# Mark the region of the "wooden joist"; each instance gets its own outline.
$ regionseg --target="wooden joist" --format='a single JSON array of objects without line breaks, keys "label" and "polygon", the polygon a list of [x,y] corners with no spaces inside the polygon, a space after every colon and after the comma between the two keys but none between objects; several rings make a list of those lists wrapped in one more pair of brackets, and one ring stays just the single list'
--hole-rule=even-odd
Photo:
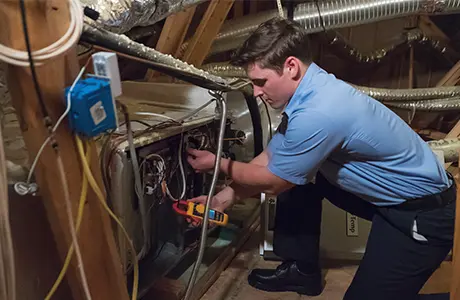
[{"label": "wooden joist", "polygon": [[[196,9],[196,5],[187,9],[186,10],[170,16],[167,18],[164,25],[159,39],[155,49],[165,54],[170,54],[176,57],[180,47],[184,39]],[[150,69],[146,73],[145,79],[148,81],[155,81],[156,76],[157,78],[161,74]]]},{"label": "wooden joist", "polygon": [[213,41],[225,20],[228,13],[234,2],[234,0],[215,0],[210,2],[208,7],[192,39],[189,41],[187,49],[182,59],[183,60],[197,67],[201,66],[211,47]]},{"label": "wooden joist", "polygon": [[[456,211],[456,218],[454,238],[453,256],[452,269],[453,269],[452,274],[450,294],[450,300],[456,300],[460,298],[460,211],[458,208]],[[460,188],[457,188],[457,202],[460,198]],[[460,187],[460,180],[457,180],[457,187]]]},{"label": "wooden joist", "polygon": [[[128,294],[121,264],[118,255],[108,214],[104,210],[93,193],[89,193],[79,234],[79,243],[92,299],[128,300]],[[65,257],[71,244],[71,237],[64,199],[63,189],[60,182],[55,153],[51,146],[46,146],[35,171],[37,181],[61,260]],[[35,157],[38,150],[49,134],[44,125],[42,112],[40,108],[29,68],[11,66],[8,70],[8,79],[12,102],[16,110],[25,142],[31,158]],[[32,51],[49,45],[63,35],[69,25],[69,10],[67,1],[35,0],[37,1],[25,1],[29,33],[31,42]],[[55,58],[36,68],[38,80],[43,94],[44,103],[54,124],[58,118],[64,111],[64,88],[73,82],[79,70],[75,48],[66,55]],[[56,137],[65,170],[75,219],[81,190],[82,172],[72,134],[65,120],[57,130]],[[25,50],[24,35],[18,1],[0,1],[0,43],[16,49]],[[72,260],[66,275],[71,289],[73,299],[84,299],[76,258]],[[91,164],[96,177],[100,181],[100,175],[97,162],[94,158]],[[28,249],[31,256],[37,255],[34,248]],[[93,158],[97,157],[95,148],[91,148]]]},{"label": "wooden joist", "polygon": [[233,19],[241,17],[244,15],[244,1],[242,0],[238,0],[234,2],[233,7]]}]

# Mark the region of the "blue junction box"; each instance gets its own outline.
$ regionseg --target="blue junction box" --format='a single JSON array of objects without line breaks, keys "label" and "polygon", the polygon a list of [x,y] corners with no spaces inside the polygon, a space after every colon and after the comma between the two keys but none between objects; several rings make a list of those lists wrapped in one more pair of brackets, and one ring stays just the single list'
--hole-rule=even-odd
[{"label": "blue junction box", "polygon": [[[111,129],[116,129],[118,126],[118,120],[116,112],[115,103],[111,93],[110,83],[107,79],[94,77],[91,77],[86,79],[78,81],[71,94],[71,108],[68,116],[71,129],[77,133],[89,137],[94,137]],[[65,96],[66,102],[70,87],[65,89]]]}]

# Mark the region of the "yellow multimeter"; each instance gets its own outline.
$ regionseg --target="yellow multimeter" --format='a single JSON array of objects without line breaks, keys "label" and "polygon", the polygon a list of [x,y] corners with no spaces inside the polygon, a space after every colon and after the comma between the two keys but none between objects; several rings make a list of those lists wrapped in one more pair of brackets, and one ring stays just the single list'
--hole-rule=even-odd
[{"label": "yellow multimeter", "polygon": [[[179,201],[175,203],[174,202],[173,207],[179,214],[201,220],[204,218],[205,207],[203,204],[199,204],[189,201]],[[228,215],[222,212],[217,211],[210,208],[209,213],[209,222],[213,223],[220,226],[226,226],[228,222]]]}]

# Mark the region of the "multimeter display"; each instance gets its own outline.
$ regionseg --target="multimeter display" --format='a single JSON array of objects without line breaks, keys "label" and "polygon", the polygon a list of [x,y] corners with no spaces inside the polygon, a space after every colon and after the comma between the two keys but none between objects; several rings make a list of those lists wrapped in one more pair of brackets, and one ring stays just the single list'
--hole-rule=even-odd
[{"label": "multimeter display", "polygon": [[[203,219],[204,217],[205,206],[203,204],[199,204],[192,202],[179,201],[173,205],[173,208],[180,214],[198,219]],[[227,225],[228,221],[228,215],[222,212],[217,211],[210,208],[209,213],[209,221],[217,225],[223,226]]]}]

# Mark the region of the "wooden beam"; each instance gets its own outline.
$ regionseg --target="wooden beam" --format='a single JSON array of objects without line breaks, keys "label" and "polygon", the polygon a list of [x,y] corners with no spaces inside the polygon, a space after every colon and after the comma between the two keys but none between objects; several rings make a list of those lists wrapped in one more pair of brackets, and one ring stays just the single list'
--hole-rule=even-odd
[{"label": "wooden beam", "polygon": [[258,0],[248,0],[250,3],[249,13],[252,14],[257,13],[258,11]]},{"label": "wooden beam", "polygon": [[243,16],[244,14],[244,0],[236,0],[233,5],[233,19],[235,19]]},{"label": "wooden beam", "polygon": [[418,25],[419,29],[423,31],[424,34],[445,43],[449,44],[450,42],[450,38],[438,27],[432,22],[428,16],[420,15],[418,21]]},{"label": "wooden beam", "polygon": [[456,85],[459,80],[460,76],[460,61],[459,61],[449,70],[437,84],[436,86],[451,86]]},{"label": "wooden beam", "polygon": [[[183,11],[168,17],[165,22],[159,39],[155,49],[165,54],[171,54],[176,56],[179,49],[184,39],[189,27],[196,9],[196,5]],[[154,81],[155,78],[162,74],[149,69],[147,72],[145,77],[146,81]]]},{"label": "wooden beam", "polygon": [[[116,247],[109,217],[102,207],[93,193],[89,193],[79,234],[79,242],[92,299],[104,299],[127,300],[129,296]],[[15,108],[27,148],[32,159],[48,135],[48,130],[44,125],[42,113],[40,109],[29,68],[24,68],[11,66],[8,70],[8,80],[12,101]],[[59,182],[55,151],[48,145],[40,158],[35,174],[48,217],[61,260],[65,257],[71,244],[71,238],[63,195],[63,190]],[[35,1],[25,1],[29,33],[33,50],[45,47],[58,39],[67,29],[69,22],[68,1],[46,0]],[[79,70],[75,48],[63,56],[56,58],[37,68],[38,79],[43,95],[44,101],[54,124],[64,110],[63,90],[71,84]],[[82,172],[72,134],[65,120],[56,133],[56,138],[65,168],[74,215],[76,215],[81,188]],[[18,1],[0,1],[0,43],[16,49],[25,49],[25,44]],[[74,300],[84,299],[76,259],[73,259],[66,274]],[[91,163],[96,176],[100,183],[100,175],[96,158]],[[95,148],[89,150],[94,152],[92,157],[97,157]],[[33,248],[30,255],[34,255]]]},{"label": "wooden beam", "polygon": [[194,65],[196,67],[200,67],[207,55],[211,47],[212,42],[219,31],[228,13],[234,2],[234,0],[212,0],[210,3],[208,8],[193,37],[188,44],[187,49],[182,59],[187,62]]},{"label": "wooden beam", "polygon": [[[453,258],[453,268],[452,266],[453,271],[451,283],[450,296],[450,300],[455,300],[460,298],[460,210],[456,210],[455,227],[454,237]],[[457,188],[457,199],[460,199],[460,189]],[[460,186],[460,180],[457,180],[457,186]]]}]

